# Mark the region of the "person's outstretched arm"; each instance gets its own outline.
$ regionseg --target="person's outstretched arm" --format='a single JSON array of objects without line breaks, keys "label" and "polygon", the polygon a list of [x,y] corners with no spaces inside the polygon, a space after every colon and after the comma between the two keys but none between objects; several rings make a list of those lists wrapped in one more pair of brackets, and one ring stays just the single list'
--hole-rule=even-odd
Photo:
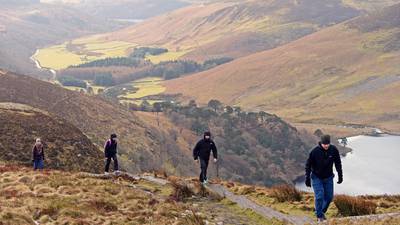
[{"label": "person's outstretched arm", "polygon": [[35,146],[33,146],[32,151],[32,161],[34,161],[35,157]]},{"label": "person's outstretched arm", "polygon": [[342,183],[343,181],[343,176],[342,165],[340,155],[338,150],[336,147],[335,152],[335,162],[334,160],[336,170],[338,174],[338,184]]},{"label": "person's outstretched arm", "polygon": [[107,156],[109,145],[109,140],[107,140],[104,146],[104,152],[106,158]]},{"label": "person's outstretched arm", "polygon": [[308,157],[305,168],[305,173],[306,179],[305,183],[307,187],[311,187],[311,177],[310,179],[311,174],[312,162],[313,164],[312,155],[312,151],[309,155],[309,159]]},{"label": "person's outstretched arm", "polygon": [[218,153],[217,148],[213,140],[212,145],[213,146],[211,146],[214,159],[218,159]]},{"label": "person's outstretched arm", "polygon": [[307,160],[305,168],[306,178],[309,178],[311,174],[312,160],[312,152],[311,154],[310,152],[309,157]]},{"label": "person's outstretched arm", "polygon": [[194,160],[197,160],[199,155],[200,141],[198,141],[193,150],[193,156]]}]

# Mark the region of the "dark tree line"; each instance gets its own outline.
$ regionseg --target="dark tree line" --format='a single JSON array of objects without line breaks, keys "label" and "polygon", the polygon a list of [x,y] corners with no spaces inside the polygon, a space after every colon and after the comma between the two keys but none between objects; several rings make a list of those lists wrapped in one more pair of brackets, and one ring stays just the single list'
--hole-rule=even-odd
[{"label": "dark tree line", "polygon": [[148,55],[158,55],[169,52],[168,51],[168,49],[162,48],[143,47],[142,47],[138,47],[140,48],[135,48],[133,52],[129,55],[129,57],[134,58],[145,58],[147,54]]},{"label": "dark tree line", "polygon": [[96,85],[101,86],[105,86],[107,87],[115,85],[115,83],[112,75],[113,74],[105,72],[107,73],[99,73],[95,75],[93,82]]},{"label": "dark tree line", "polygon": [[133,67],[137,67],[143,64],[144,62],[143,60],[138,58],[124,57],[112,57],[114,58],[110,58],[100,59],[90,62],[77,65],[68,67],[71,68],[82,68],[97,67],[101,67],[120,66]]},{"label": "dark tree line", "polygon": [[[204,71],[215,67],[233,60],[234,58],[224,57],[206,60],[204,63],[200,63],[190,60],[183,60],[165,61],[158,64],[154,64],[145,59],[146,55],[159,55],[168,52],[168,49],[161,48],[141,47],[136,49],[127,57],[117,57],[101,59],[90,62],[72,66],[64,70],[60,71],[60,75],[64,76],[64,75],[80,79],[93,80],[97,73],[102,73],[106,70],[111,73],[114,79],[114,84],[121,84],[124,82],[132,81],[139,78],[143,78],[151,76],[160,77],[166,80],[174,79],[189,74]],[[125,67],[125,70],[115,69],[115,67]],[[109,80],[106,82],[108,87],[112,82]],[[133,70],[129,73],[127,73],[128,70]]]},{"label": "dark tree line", "polygon": [[84,88],[86,89],[87,87],[87,83],[85,81],[77,79],[73,77],[69,76],[64,76],[62,77],[58,77],[58,81],[64,86],[68,86]]}]

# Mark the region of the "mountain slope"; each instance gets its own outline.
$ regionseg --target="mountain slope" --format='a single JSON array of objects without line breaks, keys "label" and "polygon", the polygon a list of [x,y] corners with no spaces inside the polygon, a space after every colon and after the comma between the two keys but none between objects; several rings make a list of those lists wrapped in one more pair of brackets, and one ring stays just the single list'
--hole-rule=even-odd
[{"label": "mountain slope", "polygon": [[[118,31],[74,41],[71,43],[82,43],[87,46],[100,42],[115,42],[132,43],[126,46],[125,56],[138,46],[155,46],[167,48],[170,52],[149,58],[155,62],[179,59],[191,59],[199,61],[221,57],[239,57],[264,50],[273,48],[287,43],[314,32],[324,27],[341,22],[359,15],[362,11],[344,4],[339,0],[322,1],[306,0],[297,1],[287,0],[260,0],[232,1],[227,0],[201,4],[194,4],[145,21]],[[64,51],[77,57],[90,58],[90,55],[81,52],[63,48]],[[39,58],[42,64],[52,65],[47,60]],[[48,66],[55,69],[57,66]],[[73,61],[68,65],[74,65]]]},{"label": "mountain slope", "polygon": [[[217,1],[213,3],[193,5],[149,20],[103,37],[107,39],[132,42],[141,45],[158,45],[166,47],[184,58],[202,60],[224,56],[239,57],[279,46],[326,27],[360,15],[364,10],[358,1],[345,1],[337,0],[323,1],[303,0],[299,1],[281,0],[271,0],[257,1]],[[364,7],[372,5],[376,8],[393,4],[400,1],[380,1],[378,2],[363,2]]]},{"label": "mountain slope", "polygon": [[8,103],[0,103],[0,150],[2,154],[0,156],[0,161],[11,163],[31,164],[32,155],[31,150],[36,138],[41,137],[45,144],[45,155],[46,159],[45,164],[46,168],[56,168],[68,171],[80,171],[101,172],[103,167],[102,154],[100,150],[82,133],[78,129],[64,121],[52,118],[48,113],[23,105]]},{"label": "mountain slope", "polygon": [[400,105],[397,96],[400,90],[400,69],[398,65],[400,58],[400,31],[399,26],[400,4],[382,11],[355,19],[323,30],[281,47],[242,58],[208,71],[165,83],[167,87],[167,93],[182,93],[203,103],[213,98],[218,98],[226,103],[239,105],[251,109],[264,109],[298,122],[318,122],[339,124],[343,122],[367,124],[384,127],[389,129],[400,130],[400,126],[393,122],[398,120]]},{"label": "mountain slope", "polygon": [[[100,98],[93,97],[76,92],[66,90],[61,87],[45,82],[21,75],[4,72],[6,74],[0,75],[0,102],[9,102],[25,104],[48,112],[54,117],[63,119],[75,126],[88,136],[91,140],[101,148],[111,133],[117,133],[120,138],[119,152],[122,156],[120,159],[123,169],[134,172],[162,169],[165,161],[173,156],[179,156],[179,158],[172,158],[173,162],[181,161],[181,164],[175,164],[183,174],[192,174],[193,166],[190,153],[186,153],[187,157],[181,157],[186,152],[180,150],[173,142],[172,138],[153,127],[145,124],[135,115],[124,108],[120,105],[112,104]],[[163,145],[165,143],[171,143],[167,146]]]},{"label": "mountain slope", "polygon": [[2,0],[0,4],[0,67],[19,73],[47,78],[52,75],[35,68],[35,63],[30,60],[30,58],[38,48],[42,48],[82,36],[103,32],[109,32],[113,30],[120,29],[133,24],[143,19],[163,13],[186,5],[188,4],[173,0],[167,2],[160,0],[143,1],[141,0],[111,1],[98,0],[92,1],[83,1],[79,4],[62,4],[58,2],[54,4],[49,4],[50,1],[24,1]]},{"label": "mountain slope", "polygon": [[43,78],[50,75],[45,73],[41,74],[36,69],[34,63],[30,61],[30,57],[34,54],[37,48],[57,43],[66,39],[79,37],[81,35],[86,35],[104,31],[111,29],[113,26],[104,19],[92,17],[88,14],[78,9],[66,6],[47,4],[41,4],[40,1],[12,1],[6,0],[0,9],[0,27],[3,27],[0,32],[0,56],[0,67],[9,70],[36,76],[40,74]]},{"label": "mountain slope", "polygon": [[313,32],[320,27],[348,19],[358,14],[357,10],[344,7],[340,1],[334,1],[329,4],[324,1],[279,1],[269,0],[267,1],[225,1],[208,4],[190,6],[122,30],[105,37],[113,39],[127,41],[143,45],[161,45],[184,54],[185,58],[204,59],[223,55],[237,57],[277,46]]},{"label": "mountain slope", "polygon": [[[102,146],[111,133],[117,133],[119,137],[119,152],[122,169],[132,172],[163,170],[169,174],[184,175],[197,175],[199,169],[192,156],[192,148],[205,129],[211,129],[215,135],[221,154],[220,174],[222,178],[245,182],[271,185],[278,183],[289,183],[301,175],[303,166],[310,144],[314,144],[314,138],[297,130],[276,116],[268,115],[260,116],[243,112],[239,115],[224,115],[222,111],[217,114],[209,108],[192,108],[171,106],[169,114],[165,108],[164,113],[155,114],[151,113],[135,113],[127,110],[124,106],[108,102],[101,98],[66,90],[61,87],[25,76],[4,72],[0,77],[0,102],[9,102],[25,104],[48,112],[56,118],[61,118],[74,125],[89,137],[97,145]],[[210,173],[216,176],[215,167],[211,166]],[[208,124],[207,128],[202,124]]]}]

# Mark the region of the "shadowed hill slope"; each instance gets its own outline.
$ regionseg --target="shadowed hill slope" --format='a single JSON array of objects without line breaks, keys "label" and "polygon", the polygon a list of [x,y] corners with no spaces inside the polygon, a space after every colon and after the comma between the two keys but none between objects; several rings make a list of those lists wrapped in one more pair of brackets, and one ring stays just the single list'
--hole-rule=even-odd
[{"label": "shadowed hill slope", "polygon": [[[0,102],[11,102],[24,104],[47,111],[56,118],[61,118],[74,125],[89,137],[96,145],[102,146],[111,133],[117,133],[119,137],[119,152],[122,169],[132,172],[159,170],[165,170],[168,174],[185,175],[197,175],[199,169],[192,156],[192,148],[204,130],[203,123],[207,123],[214,133],[223,158],[220,170],[220,174],[222,178],[245,182],[271,185],[278,183],[289,183],[298,176],[302,175],[304,161],[308,151],[309,145],[315,141],[310,135],[302,133],[276,116],[270,115],[271,120],[260,118],[254,114],[241,113],[241,119],[234,115],[228,116],[222,113],[217,114],[209,108],[203,108],[191,109],[186,107],[176,108],[172,105],[171,114],[165,111],[158,116],[152,113],[133,113],[120,105],[109,102],[101,98],[67,90],[55,85],[28,77],[9,73],[0,74]],[[215,172],[215,167],[211,166],[210,173]],[[200,129],[198,122],[202,123]],[[161,121],[159,126],[157,120]]]},{"label": "shadowed hill slope", "polygon": [[[120,138],[119,153],[121,156],[122,168],[134,172],[161,169],[166,158],[170,158],[170,151],[175,152],[180,157],[182,153],[178,146],[173,144],[173,140],[165,134],[152,127],[145,124],[135,115],[119,105],[115,105],[100,98],[90,96],[76,92],[66,90],[58,86],[32,78],[20,75],[9,73],[0,75],[0,102],[9,102],[25,104],[48,112],[53,116],[61,118],[74,125],[89,137],[101,149],[111,133],[117,133]],[[191,174],[192,166],[190,157],[183,157],[183,163],[179,164],[175,164],[183,174]],[[173,161],[175,162],[182,161],[182,157]],[[166,147],[164,143],[172,143]]]},{"label": "shadowed hill slope", "polygon": [[30,164],[32,157],[32,147],[36,138],[41,137],[45,144],[45,164],[46,168],[54,168],[69,171],[80,171],[101,172],[103,167],[102,153],[81,131],[70,124],[62,120],[52,118],[48,113],[32,108],[28,106],[10,103],[0,103],[0,149],[1,153],[0,157],[0,161],[15,163]]}]

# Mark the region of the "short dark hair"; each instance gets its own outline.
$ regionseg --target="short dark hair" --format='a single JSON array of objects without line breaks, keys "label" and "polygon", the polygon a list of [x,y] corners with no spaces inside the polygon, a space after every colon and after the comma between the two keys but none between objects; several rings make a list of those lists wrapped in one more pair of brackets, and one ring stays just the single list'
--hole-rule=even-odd
[{"label": "short dark hair", "polygon": [[331,139],[330,135],[322,135],[321,138],[321,144],[330,144],[331,140]]},{"label": "short dark hair", "polygon": [[117,135],[115,134],[111,134],[110,136],[111,140],[113,138],[117,138]]}]

